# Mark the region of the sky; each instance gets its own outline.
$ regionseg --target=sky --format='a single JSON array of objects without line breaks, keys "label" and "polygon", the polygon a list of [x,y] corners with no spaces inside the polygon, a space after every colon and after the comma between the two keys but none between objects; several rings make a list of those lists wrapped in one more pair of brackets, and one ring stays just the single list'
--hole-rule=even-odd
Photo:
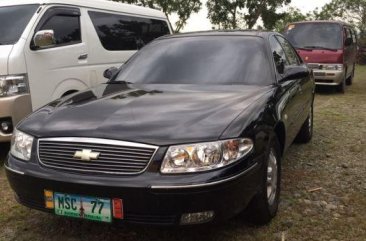
[{"label": "sky", "polygon": [[[206,0],[202,0],[202,8],[199,13],[193,14],[191,16],[187,24],[181,32],[196,31],[207,30],[211,30],[212,26],[207,16]],[[288,6],[296,7],[298,8],[304,13],[314,10],[316,7],[320,8],[325,5],[325,4],[330,2],[330,0],[292,0],[291,4]],[[177,20],[177,16],[172,16],[170,17],[173,27],[176,20]]]}]

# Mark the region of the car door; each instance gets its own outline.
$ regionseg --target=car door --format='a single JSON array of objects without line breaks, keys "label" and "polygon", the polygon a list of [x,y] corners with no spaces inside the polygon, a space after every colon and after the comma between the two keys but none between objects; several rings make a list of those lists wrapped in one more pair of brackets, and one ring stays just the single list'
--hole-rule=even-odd
[{"label": "car door", "polygon": [[356,47],[356,43],[354,41],[353,35],[351,30],[349,27],[345,27],[344,29],[345,35],[344,41],[345,41],[350,38],[351,42],[349,45],[346,45],[346,43],[344,43],[344,60],[347,67],[346,66],[347,70],[346,76],[348,77],[351,76],[353,69],[355,61],[356,54],[355,54],[357,51]]},{"label": "car door", "polygon": [[355,66],[357,62],[358,49],[357,38],[357,34],[355,30],[353,29],[351,29],[351,32],[353,41],[352,56],[351,60],[352,66],[352,71],[351,69],[350,74],[353,74]]},{"label": "car door", "polygon": [[[310,109],[311,109],[313,101],[314,87],[314,80],[313,82],[310,74],[308,77],[296,79],[292,81],[294,81],[297,87],[296,106],[297,104],[297,116],[298,118],[296,126],[297,129],[300,129],[302,125],[308,117]],[[290,43],[284,38],[281,36],[276,36],[283,48],[286,55],[290,62],[290,66],[296,66],[305,65]]]},{"label": "car door", "polygon": [[[84,70],[88,67],[87,48],[86,44],[83,40],[81,15],[80,9],[75,7],[51,6],[44,10],[44,13],[34,29],[34,33],[27,41],[27,45],[24,52],[25,52],[33,109],[35,109],[45,104],[66,94],[70,91],[77,91],[88,87],[88,71]],[[33,39],[35,33],[41,30],[53,30],[56,42],[50,47],[42,49],[35,49]]]},{"label": "car door", "polygon": [[[286,148],[291,144],[294,137],[297,133],[295,133],[296,129],[294,125],[296,123],[298,112],[297,100],[298,96],[299,82],[297,81],[279,81],[278,86],[279,84],[281,94],[279,95],[281,99],[278,101],[279,105],[277,108],[280,115],[280,117],[285,125],[287,135],[286,138]],[[284,70],[290,66],[289,58],[287,57],[283,48],[275,35],[272,35],[269,40],[272,54],[276,69],[278,80],[281,80],[284,76]]]}]

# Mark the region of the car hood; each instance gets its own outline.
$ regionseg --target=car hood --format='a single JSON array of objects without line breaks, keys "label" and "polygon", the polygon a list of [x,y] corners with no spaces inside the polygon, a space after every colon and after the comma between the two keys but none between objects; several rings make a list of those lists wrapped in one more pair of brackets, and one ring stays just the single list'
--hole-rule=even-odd
[{"label": "car hood", "polygon": [[135,85],[123,84],[107,84],[96,87],[53,102],[37,111],[20,124],[19,129],[37,137],[90,137],[112,139],[158,145],[162,145],[217,140],[230,123],[246,108],[271,89],[271,87],[245,86],[209,86],[187,85]]},{"label": "car hood", "polygon": [[0,75],[7,75],[8,73],[8,59],[10,54],[13,47],[13,45],[0,45]]}]

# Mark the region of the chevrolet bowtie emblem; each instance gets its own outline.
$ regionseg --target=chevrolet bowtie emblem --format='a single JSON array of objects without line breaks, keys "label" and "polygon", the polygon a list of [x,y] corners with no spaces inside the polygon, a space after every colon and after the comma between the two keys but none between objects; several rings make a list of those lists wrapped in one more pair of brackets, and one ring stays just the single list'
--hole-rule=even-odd
[{"label": "chevrolet bowtie emblem", "polygon": [[100,154],[99,152],[93,152],[92,150],[86,149],[81,150],[83,151],[76,151],[73,157],[85,161],[97,160],[99,158]]}]

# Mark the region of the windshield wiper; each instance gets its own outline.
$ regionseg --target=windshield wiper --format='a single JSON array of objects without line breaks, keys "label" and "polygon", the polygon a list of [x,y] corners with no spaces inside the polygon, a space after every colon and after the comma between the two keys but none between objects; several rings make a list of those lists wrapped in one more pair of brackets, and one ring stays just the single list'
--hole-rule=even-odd
[{"label": "windshield wiper", "polygon": [[311,49],[320,49],[324,50],[337,51],[337,49],[330,48],[321,46],[304,46],[304,48]]}]

